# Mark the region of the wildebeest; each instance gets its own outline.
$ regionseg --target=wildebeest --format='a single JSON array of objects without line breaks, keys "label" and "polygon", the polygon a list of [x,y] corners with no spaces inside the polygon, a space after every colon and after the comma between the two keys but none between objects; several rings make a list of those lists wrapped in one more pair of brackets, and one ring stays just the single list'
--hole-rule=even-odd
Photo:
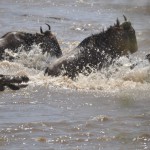
[{"label": "wildebeest", "polygon": [[113,63],[115,59],[121,56],[136,52],[138,48],[137,46],[137,42],[134,28],[132,26],[125,16],[124,17],[124,21],[121,25],[118,19],[114,25],[115,26],[110,26],[107,30],[97,34],[92,35],[86,38],[74,49],[67,54],[63,56],[58,59],[53,63],[45,70],[45,74],[51,75],[52,76],[65,75],[73,79],[74,78],[80,73],[86,72],[90,73],[92,68],[96,69],[94,70],[99,70],[104,67],[108,66]]},{"label": "wildebeest", "polygon": [[11,75],[4,75],[0,74],[0,91],[4,91],[6,86],[7,87],[8,87],[13,90],[18,90],[22,87],[26,87],[27,85],[20,86],[22,85],[19,85],[23,82],[25,82],[25,83],[29,81],[29,78],[27,76],[23,76]]},{"label": "wildebeest", "polygon": [[21,46],[23,46],[25,50],[30,50],[32,45],[35,44],[37,45],[40,44],[40,48],[42,49],[43,53],[47,52],[48,53],[52,56],[60,57],[62,55],[62,51],[61,50],[58,42],[55,36],[52,34],[50,25],[46,24],[48,26],[48,30],[44,32],[43,31],[41,26],[40,28],[40,32],[42,33],[38,33],[32,34],[34,33],[18,32],[20,31],[14,32],[9,32],[4,35],[0,38],[0,60],[4,59],[4,55],[5,49],[9,49],[15,52],[17,52],[18,48]]}]

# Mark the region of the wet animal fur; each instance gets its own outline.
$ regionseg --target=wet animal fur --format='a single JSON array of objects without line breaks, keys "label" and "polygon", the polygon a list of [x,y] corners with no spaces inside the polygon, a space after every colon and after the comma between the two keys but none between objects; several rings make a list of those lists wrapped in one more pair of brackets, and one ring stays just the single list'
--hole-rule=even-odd
[{"label": "wet animal fur", "polygon": [[[62,55],[62,51],[61,50],[58,42],[55,36],[52,34],[50,25],[46,24],[48,26],[48,30],[44,32],[43,31],[41,27],[40,28],[40,32],[42,33],[35,33],[35,34],[23,32],[9,32],[4,35],[0,38],[0,60],[4,59],[5,55],[5,49],[9,49],[15,52],[17,52],[19,47],[23,46],[24,48],[24,50],[29,51],[31,48],[33,44],[40,44],[40,48],[42,49],[43,53],[47,52],[48,53],[52,56],[60,57]],[[11,60],[11,57],[10,58]]]},{"label": "wet animal fur", "polygon": [[30,79],[26,76],[22,76],[8,75],[4,75],[0,74],[0,91],[4,91],[5,89],[5,87],[7,87],[11,89],[12,90],[18,90],[22,87],[25,87],[28,85],[24,85],[22,86],[21,83],[25,82],[23,83],[27,83],[29,80]]},{"label": "wet animal fur", "polygon": [[121,25],[118,19],[114,25],[115,26],[110,26],[107,30],[97,34],[92,35],[86,38],[74,49],[67,54],[63,56],[58,59],[53,63],[45,70],[45,74],[52,76],[58,76],[60,75],[67,76],[73,79],[78,75],[78,73],[88,72],[87,74],[91,73],[91,68],[96,69],[94,70],[99,70],[104,67],[106,67],[112,64],[115,60],[117,58],[121,56],[126,55],[126,57],[129,53],[133,53],[136,52],[138,48],[137,46],[137,42],[134,28],[132,26],[125,16],[124,17],[124,21]]}]

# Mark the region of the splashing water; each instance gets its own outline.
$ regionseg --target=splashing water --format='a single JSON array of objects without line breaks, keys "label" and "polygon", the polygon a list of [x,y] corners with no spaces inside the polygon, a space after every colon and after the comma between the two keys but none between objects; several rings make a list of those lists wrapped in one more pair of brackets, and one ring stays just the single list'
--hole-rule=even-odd
[{"label": "splashing water", "polygon": [[[89,90],[95,90],[110,91],[110,92],[119,90],[120,89],[130,89],[141,88],[145,89],[149,88],[150,76],[150,69],[149,62],[146,60],[141,60],[143,59],[137,57],[133,57],[129,59],[125,57],[122,57],[117,60],[116,63],[108,68],[105,68],[100,71],[94,72],[92,73],[88,76],[82,75],[84,74],[79,74],[79,77],[74,81],[73,81],[67,77],[63,77],[63,76],[56,77],[44,76],[44,71],[48,64],[53,62],[56,58],[54,58],[47,54],[42,54],[42,52],[38,45],[33,45],[32,50],[28,52],[24,51],[22,47],[20,48],[18,53],[12,53],[13,57],[15,57],[15,58],[14,62],[10,62],[6,60],[1,62],[0,63],[0,72],[1,74],[5,74],[14,75],[14,74],[21,75],[25,75],[29,76],[30,80],[29,86],[33,86],[37,85],[49,87],[54,86],[64,88],[76,89]],[[66,48],[67,49],[71,49],[75,44],[75,42],[71,43],[67,43],[69,48],[66,47],[65,52],[67,52]],[[132,64],[136,64],[134,68],[132,70],[131,68]]]}]

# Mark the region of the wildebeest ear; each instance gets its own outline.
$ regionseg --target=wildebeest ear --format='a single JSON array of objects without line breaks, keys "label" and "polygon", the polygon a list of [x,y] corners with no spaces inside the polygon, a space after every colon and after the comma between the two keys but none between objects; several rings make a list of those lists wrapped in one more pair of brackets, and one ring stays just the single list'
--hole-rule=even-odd
[{"label": "wildebeest ear", "polygon": [[49,24],[45,24],[48,26],[49,30],[51,30],[51,26]]},{"label": "wildebeest ear", "polygon": [[125,15],[123,15],[125,21],[126,23],[127,19]]},{"label": "wildebeest ear", "polygon": [[41,26],[40,29],[41,34],[43,34],[43,31]]}]

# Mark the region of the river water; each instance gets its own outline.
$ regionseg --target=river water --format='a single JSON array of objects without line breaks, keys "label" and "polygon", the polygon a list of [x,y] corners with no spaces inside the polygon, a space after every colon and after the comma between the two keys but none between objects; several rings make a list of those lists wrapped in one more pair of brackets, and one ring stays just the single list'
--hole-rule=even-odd
[{"label": "river water", "polygon": [[93,73],[88,77],[80,75],[77,81],[73,81],[65,77],[61,77],[53,78],[42,75],[46,66],[54,60],[54,58],[47,59],[47,56],[41,55],[41,51],[37,45],[34,45],[32,50],[28,53],[23,52],[19,54],[19,58],[14,62],[4,61],[0,62],[0,74],[24,74],[28,75],[30,79],[29,86],[18,91],[12,91],[8,89],[0,93],[0,150],[82,150],[139,150],[150,149],[150,67],[148,62],[144,58],[146,54],[150,51],[150,0],[104,0],[48,0],[0,0],[0,36],[10,31],[38,32],[41,25],[45,31],[47,28],[46,23],[50,24],[53,32],[56,36],[64,53],[74,48],[81,40],[90,35],[101,31],[114,24],[117,18],[122,22],[124,14],[131,22],[136,31],[139,50],[131,56],[132,63],[139,63],[132,71],[129,66],[131,62],[123,57],[118,60],[123,65],[119,67],[111,67],[107,70],[102,70],[101,72]]}]

